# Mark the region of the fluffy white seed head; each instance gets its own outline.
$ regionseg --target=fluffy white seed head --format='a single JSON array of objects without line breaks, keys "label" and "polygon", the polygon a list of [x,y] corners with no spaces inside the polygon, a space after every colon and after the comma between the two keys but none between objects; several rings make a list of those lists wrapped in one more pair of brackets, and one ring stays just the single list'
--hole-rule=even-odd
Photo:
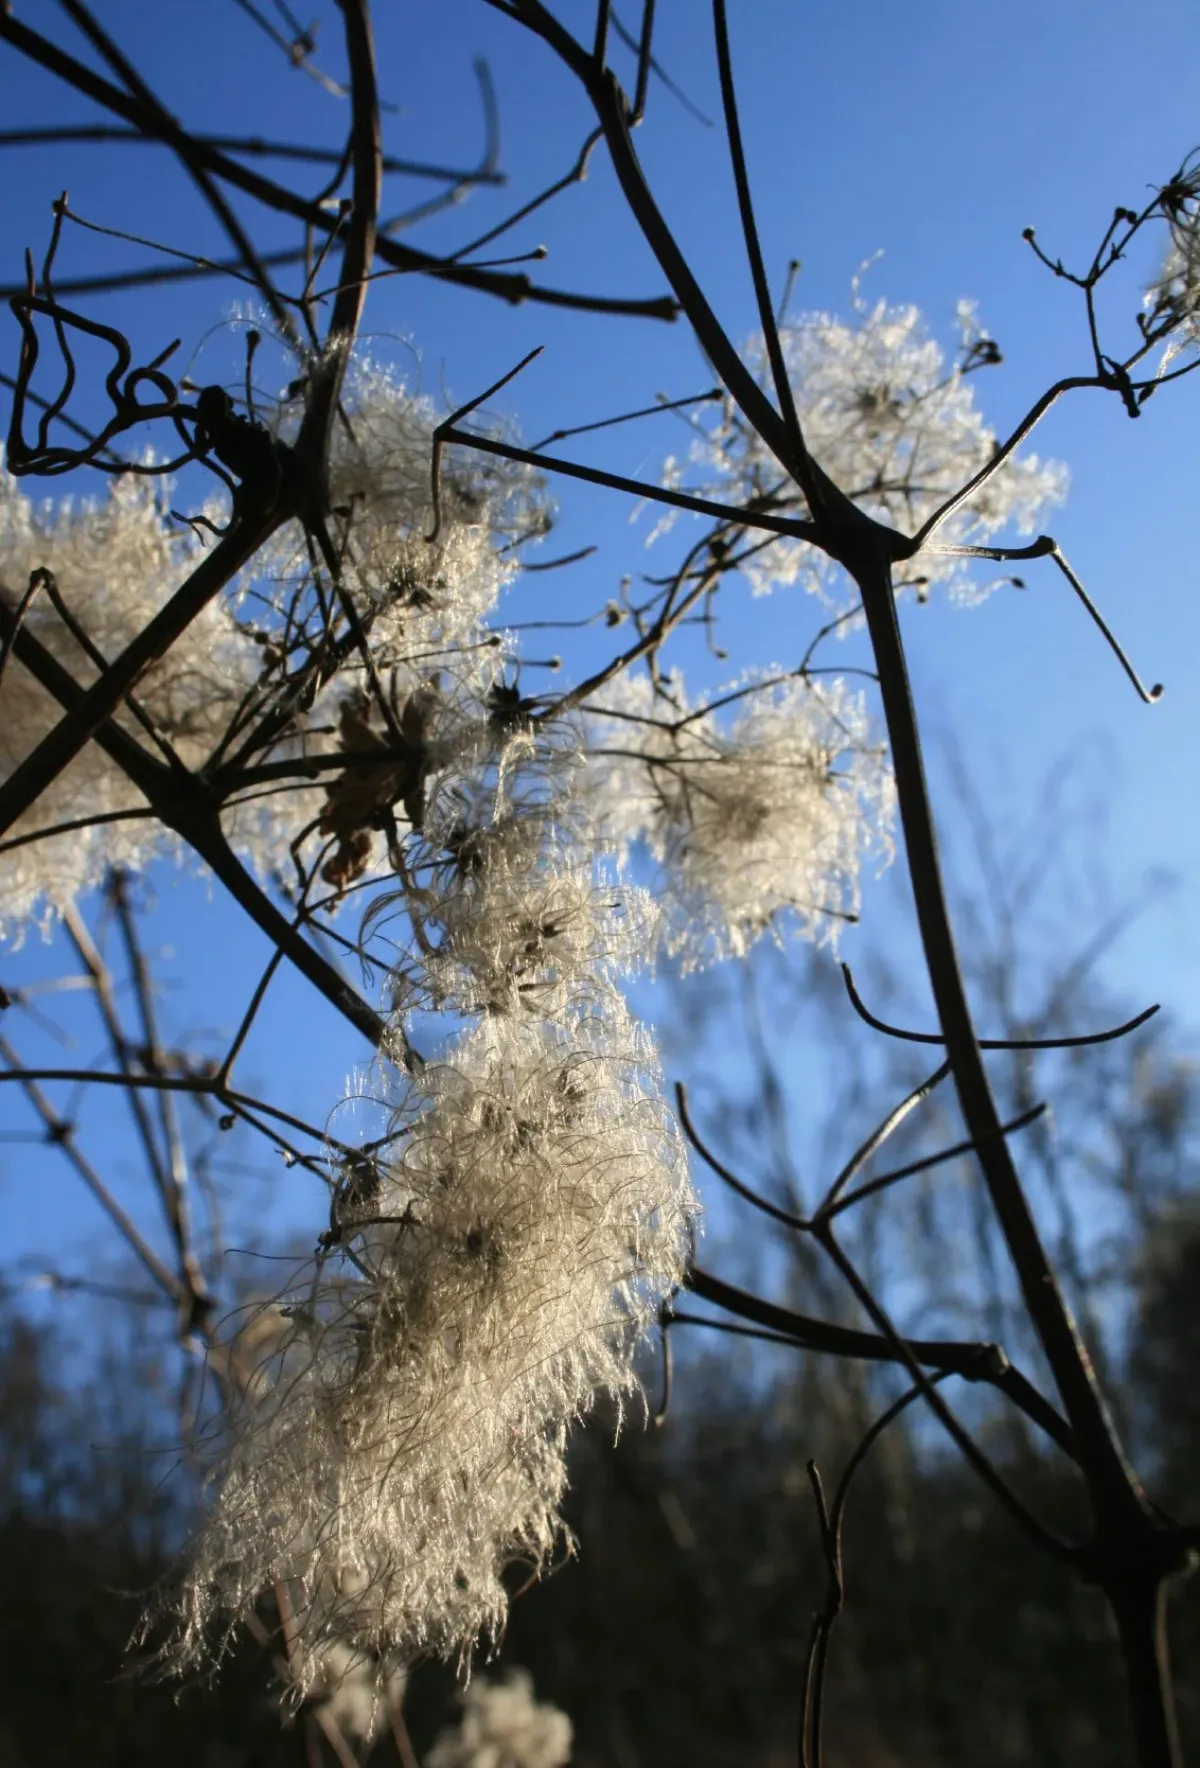
[{"label": "fluffy white seed head", "polygon": [[[907,533],[915,532],[932,513],[991,459],[997,438],[976,405],[974,367],[1000,359],[976,318],[974,303],[959,302],[960,353],[951,365],[915,306],[867,305],[855,281],[852,321],[821,312],[800,315],[780,328],[784,358],[808,448],[825,471],[865,512]],[[771,493],[775,506],[806,514],[798,487],[790,486],[774,458],[731,405],[692,450],[690,463],[672,462],[670,477],[678,483],[704,482],[710,492],[737,506]],[[1067,474],[1064,465],[1021,452],[1010,459],[938,533],[942,542],[984,544],[1007,528],[1027,537],[1067,493]],[[753,555],[743,569],[757,593],[796,581],[838,606],[837,567],[805,542],[782,538]],[[956,599],[976,600],[983,591],[964,561],[923,552],[902,567],[905,582],[942,583]],[[761,338],[748,345],[750,359],[766,364]]]},{"label": "fluffy white seed head", "polygon": [[[518,571],[516,542],[540,536],[550,521],[537,478],[524,469],[491,466],[485,456],[447,449],[439,474],[440,496],[435,505],[431,477],[436,412],[432,404],[368,361],[351,364],[331,439],[329,467],[330,539],[339,559],[340,589],[332,604],[343,657],[312,711],[312,725],[339,731],[342,747],[396,746],[395,730],[419,746],[417,791],[400,790],[407,769],[395,764],[350,773],[334,785],[318,835],[336,840],[325,875],[340,890],[387,863],[377,811],[418,828],[412,817],[413,802],[422,806],[436,776],[463,771],[472,734],[503,672],[503,646],[486,625],[501,592]],[[295,522],[282,528],[256,560],[243,586],[293,644],[299,633],[318,656],[326,640],[330,598],[316,595],[311,538]],[[300,421],[300,405],[284,403],[273,418],[276,433],[290,441]],[[369,670],[345,618],[344,603],[351,602],[371,659]],[[323,808],[306,805],[311,823]],[[412,713],[424,708],[415,732]]]},{"label": "fluffy white seed head", "polygon": [[1155,373],[1162,376],[1179,356],[1200,346],[1200,168],[1193,164],[1185,167],[1168,188],[1171,194],[1167,210],[1171,241],[1161,273],[1144,300],[1148,328],[1171,327]]},{"label": "fluffy white seed head", "polygon": [[[0,591],[11,608],[21,600],[34,570],[48,569],[69,612],[105,660],[113,660],[169,598],[200,558],[198,543],[169,525],[160,481],[134,475],[113,480],[104,499],[35,506],[8,473],[0,470]],[[218,601],[205,608],[166,655],[137,684],[137,698],[184,763],[193,768],[205,760],[261,665],[257,650]],[[31,916],[45,921],[99,882],[110,864],[138,868],[178,845],[153,817],[103,822],[18,847],[4,856],[0,889],[0,928],[16,934]],[[146,809],[141,795],[95,743],[90,743],[10,831],[15,838],[64,823]],[[63,716],[59,704],[11,654],[0,682],[0,776],[10,773]],[[41,588],[22,623],[84,687],[99,671]],[[116,721],[149,747],[149,740],[124,708]],[[245,813],[247,831],[258,825],[259,813]]]},{"label": "fluffy white seed head", "polygon": [[563,1535],[558,1514],[567,1426],[601,1392],[629,1392],[637,1337],[682,1275],[692,1204],[679,1138],[664,1103],[651,1049],[614,992],[605,1005],[563,1026],[530,1017],[489,1016],[410,1082],[388,1148],[358,1170],[334,1200],[333,1226],[307,1292],[292,1305],[290,1331],[260,1359],[236,1413],[211,1512],[195,1548],[183,1604],[180,1649],[186,1662],[234,1624],[263,1589],[287,1580],[312,1677],[330,1635],[374,1651],[457,1650],[501,1624],[507,1603],[500,1574],[513,1557],[541,1566]]},{"label": "fluffy white seed head", "polygon": [[346,1737],[362,1744],[371,1744],[387,1726],[390,1712],[400,1708],[406,1685],[406,1675],[403,1669],[388,1660],[380,1660],[342,1640],[335,1639],[324,1649],[312,1687],[312,1700]]},{"label": "fluffy white seed head", "polygon": [[[482,624],[517,567],[505,544],[544,531],[548,516],[534,477],[521,469],[497,471],[451,450],[442,473],[441,519],[437,541],[428,541],[434,518],[430,476],[435,411],[368,363],[352,368],[330,452],[331,527],[341,561],[343,587],[369,640],[376,682],[401,706],[436,679],[446,708],[485,697],[496,682],[502,659]],[[35,508],[10,476],[0,477],[0,593],[15,607],[36,568],[50,570],[70,611],[105,658],[116,657],[200,561],[201,542],[167,520],[165,482],[132,475],[112,482],[104,499]],[[231,596],[211,603],[138,685],[138,697],[187,767],[197,767],[211,755],[251,686],[282,666],[296,670],[306,642],[319,649],[326,639],[327,606],[314,593],[311,550],[297,524],[275,535],[243,572]],[[97,883],[111,863],[136,868],[181,846],[148,815],[140,795],[95,744],[90,744],[13,831],[17,837],[83,818],[102,819],[60,838],[16,848],[7,858],[0,898],[0,924],[16,930],[33,913],[46,918]],[[251,789],[228,808],[223,822],[236,847],[264,874],[288,864],[288,843],[303,828],[316,825],[326,805],[324,790],[289,780]],[[57,702],[11,657],[0,690],[0,774],[10,772],[62,716]],[[357,647],[347,643],[342,663],[308,715],[300,712],[262,760],[298,756],[303,726],[335,731],[349,698],[367,702],[368,675]],[[85,686],[97,672],[42,591],[25,617],[28,627]],[[298,422],[298,407],[284,406],[275,426],[286,437]],[[146,741],[124,710],[118,722]],[[255,623],[257,644],[234,610]]]},{"label": "fluffy white seed head", "polygon": [[423,919],[424,945],[409,979],[413,999],[467,1013],[525,1011],[553,1017],[653,954],[656,914],[647,894],[618,878],[615,868],[597,857],[596,831],[586,799],[587,773],[580,755],[558,735],[539,732],[505,738],[492,765],[482,767],[474,781],[448,777],[433,794],[422,845],[413,861],[429,878]]},{"label": "fluffy white seed head", "polygon": [[562,1768],[569,1761],[573,1739],[570,1719],[557,1708],[535,1700],[531,1677],[523,1670],[511,1670],[504,1682],[474,1679],[460,1697],[463,1711],[459,1725],[442,1731],[428,1757],[428,1768]]},{"label": "fluffy white seed head", "polygon": [[[362,360],[350,366],[330,446],[329,489],[345,584],[370,632],[376,664],[384,670],[413,661],[426,672],[449,659],[454,648],[478,641],[480,627],[518,567],[515,553],[502,553],[504,543],[546,530],[548,514],[536,480],[527,469],[490,464],[483,455],[447,449],[440,474],[440,510],[435,510],[431,474],[436,411],[431,400],[411,392],[389,371]],[[272,548],[269,570],[277,605],[283,607],[310,575],[310,556],[302,532],[294,524],[281,531]],[[287,440],[295,430],[300,409],[283,406],[274,425]]]},{"label": "fluffy white seed head", "polygon": [[764,932],[786,923],[805,938],[833,944],[842,921],[858,912],[861,864],[868,854],[889,859],[894,790],[885,753],[871,730],[862,699],[839,680],[777,679],[766,672],[724,712],[689,712],[678,681],[663,700],[645,675],[605,691],[606,705],[625,716],[595,718],[591,738],[596,758],[595,798],[609,839],[623,847],[640,840],[659,866],[655,894],[663,911],[665,945],[689,970],[714,959],[743,955]]}]

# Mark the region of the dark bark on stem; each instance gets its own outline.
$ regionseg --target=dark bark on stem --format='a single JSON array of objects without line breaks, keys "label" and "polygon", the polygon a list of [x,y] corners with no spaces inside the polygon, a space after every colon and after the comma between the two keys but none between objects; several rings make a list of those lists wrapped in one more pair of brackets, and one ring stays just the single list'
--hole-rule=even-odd
[{"label": "dark bark on stem", "polygon": [[1087,1354],[1043,1246],[1008,1147],[1000,1135],[998,1114],[966,999],[940,869],[934,825],[888,559],[881,549],[846,562],[859,587],[876,661],[895,772],[907,860],[929,976],[962,1111],[1034,1325],[1056,1381],[1072,1429],[1093,1512],[1094,1538],[1079,1555],[1080,1571],[1104,1589],[1117,1620],[1128,1674],[1128,1693],[1139,1768],[1181,1768],[1167,1657],[1162,1593],[1165,1579],[1191,1568],[1193,1556],[1183,1531],[1157,1518],[1123,1452]]},{"label": "dark bark on stem", "polygon": [[353,122],[351,144],[353,208],[345,233],[339,282],[325,344],[296,445],[297,456],[319,483],[326,470],[332,420],[365,304],[367,279],[375,253],[382,174],[382,145],[372,30],[365,0],[342,0],[348,61],[350,67]]},{"label": "dark bark on stem", "polygon": [[1130,1711],[1137,1762],[1141,1765],[1182,1763],[1182,1758],[1175,1709],[1166,1626],[1166,1611],[1169,1583],[1166,1579],[1150,1587],[1141,1582],[1126,1594],[1107,1593],[1116,1620],[1129,1691]]},{"label": "dark bark on stem", "polygon": [[[1080,1573],[1105,1588],[1123,1626],[1141,1768],[1178,1768],[1178,1749],[1172,1726],[1157,1595],[1162,1579],[1190,1565],[1189,1532],[1157,1518],[1121,1448],[1089,1360],[1051,1266],[1005,1141],[964,991],[941,873],[916,719],[895,605],[891,566],[914,553],[918,542],[866,518],[814,461],[754,380],[724,332],[649,190],[629,137],[630,105],[614,77],[581,47],[541,0],[487,0],[548,45],[585,88],[602,125],[621,190],[707,356],[752,428],[799,486],[818,530],[813,543],[846,569],[859,587],[875,656],[892,754],[919,927],[947,1053],[961,1106],[1028,1310],[1062,1397],[1091,1504],[1095,1532],[1090,1543],[1073,1554]],[[739,1293],[719,1295],[714,1284],[707,1298],[806,1343],[830,1342],[820,1323],[787,1321],[786,1312]],[[1046,407],[1068,387],[1094,382],[1060,382],[1004,447],[1008,453]],[[931,532],[998,464],[994,463],[934,516],[920,538]],[[690,1285],[703,1295],[709,1280],[694,1271]],[[742,205],[748,229],[751,221],[747,190]]]},{"label": "dark bark on stem", "polygon": [[1122,1451],[1087,1355],[1046,1253],[1006,1143],[967,1002],[942,879],[932,813],[888,560],[881,555],[861,561],[852,573],[859,588],[875,656],[896,781],[909,872],[924,951],[944,1040],[968,1133],[977,1144],[977,1156],[1020,1282],[1025,1304],[1039,1336],[1080,1447],[1096,1521],[1147,1520],[1148,1508],[1138,1480]]},{"label": "dark bark on stem", "polygon": [[[882,1335],[817,1319],[767,1301],[727,1283],[708,1272],[692,1266],[686,1278],[686,1287],[699,1298],[818,1353],[877,1361],[903,1362],[900,1346]],[[942,1371],[959,1374],[965,1379],[985,1381],[1004,1395],[1047,1434],[1072,1460],[1078,1455],[1069,1426],[1030,1382],[1011,1364],[1000,1346],[979,1342],[907,1340],[907,1350],[917,1362]]]}]

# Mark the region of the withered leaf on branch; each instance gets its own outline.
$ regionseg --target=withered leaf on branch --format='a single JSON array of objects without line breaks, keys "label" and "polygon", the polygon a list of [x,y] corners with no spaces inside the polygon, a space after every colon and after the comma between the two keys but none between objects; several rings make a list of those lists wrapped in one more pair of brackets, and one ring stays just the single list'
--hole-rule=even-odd
[{"label": "withered leaf on branch", "polygon": [[401,742],[380,735],[371,725],[369,703],[360,695],[345,702],[339,718],[340,747],[345,753],[361,756],[371,751],[380,751],[380,762],[358,761],[329,782],[319,830],[322,835],[337,838],[338,847],[322,869],[322,878],[341,891],[363,875],[371,861],[373,832],[386,827],[394,806],[399,802],[410,827],[420,830],[424,814],[425,786],[429,763],[427,739],[432,700],[427,691],[410,695],[397,719]]}]

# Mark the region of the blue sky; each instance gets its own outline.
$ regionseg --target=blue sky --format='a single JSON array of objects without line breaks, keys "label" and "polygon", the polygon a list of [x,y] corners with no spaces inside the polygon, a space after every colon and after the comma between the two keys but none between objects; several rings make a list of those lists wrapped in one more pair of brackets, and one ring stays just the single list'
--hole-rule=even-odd
[{"label": "blue sky", "polygon": [[[1196,142],[1200,55],[1193,8],[1173,0],[1153,13],[1128,3],[843,5],[737,0],[729,7],[744,131],[767,262],[778,284],[791,257],[803,260],[796,306],[848,311],[850,277],[876,251],[868,292],[919,305],[948,344],[956,299],[974,297],[1006,360],[978,380],[985,415],[1003,432],[1055,377],[1087,363],[1079,301],[1037,265],[1020,232],[1032,223],[1049,251],[1086,256],[1117,202],[1138,206]],[[970,613],[937,601],[904,614],[912,668],[944,803],[938,742],[951,741],[988,815],[1020,817],[1064,757],[1083,757],[1106,810],[1083,869],[1130,897],[1164,869],[1179,881],[1107,959],[1112,988],[1194,1022],[1200,950],[1193,912],[1200,862],[1192,783],[1200,773],[1200,625],[1191,520],[1196,503],[1199,378],[1153,400],[1134,424],[1114,400],[1083,392],[1051,415],[1036,445],[1070,464],[1072,496],[1052,528],[1147,678],[1167,684],[1160,706],[1142,707],[1056,573],[1030,567],[1027,593],[1001,592]],[[500,303],[415,276],[377,284],[366,321],[375,352],[413,370],[432,393],[469,398],[539,343],[546,351],[501,402],[527,437],[703,388],[709,377],[685,328]],[[435,160],[470,161],[482,136],[470,58],[487,56],[498,96],[507,190],[481,193],[412,236],[428,250],[456,248],[570,165],[589,123],[581,97],[545,51],[477,0],[441,0],[438,6],[380,5],[376,19],[388,152]],[[174,112],[199,129],[341,145],[346,108],[282,62],[229,0],[189,9],[116,0],[96,10]],[[20,279],[22,246],[40,252],[59,191],[87,218],[179,245],[224,250],[164,151],[133,147],[6,151],[4,283]],[[707,129],[659,86],[636,142],[662,205],[732,336],[755,328],[720,128]],[[600,149],[587,182],[509,236],[512,251],[546,243],[551,255],[530,274],[556,287],[650,296],[664,283],[622,205]],[[154,935],[182,983],[163,1008],[177,1026],[229,1024],[263,953],[260,940],[200,884],[161,873]],[[360,1054],[354,1040],[292,981],[280,979],[246,1059],[286,1106],[321,1116]],[[622,496],[561,486],[561,549],[597,542],[591,561],[539,582],[521,611],[592,612],[627,573],[667,567],[670,552],[650,554]],[[176,334],[198,380],[232,376],[242,346],[226,322],[236,290],[199,283],[161,292],[87,297],[86,312],[122,324],[151,354]],[[0,1203],[14,1253],[33,1246],[50,1226],[78,1241],[91,1227],[68,1179],[41,1151],[0,1148]],[[758,603],[732,590],[725,627],[730,670],[799,655],[818,621],[813,605],[787,593]],[[658,55],[695,106],[720,115],[707,7],[669,0],[659,6]],[[7,128],[94,114],[0,45],[0,104]],[[683,432],[666,416],[590,443],[580,457],[648,477]],[[58,267],[62,276],[144,263],[141,249],[69,230]],[[905,889],[898,869],[868,895],[866,925],[848,941],[904,940]],[[89,61],[94,59],[54,9],[18,4],[17,11]],[[36,946],[3,961],[6,981],[54,970],[55,953]],[[238,201],[263,247],[293,238],[276,218]],[[1113,322],[1128,327],[1141,290],[1136,265],[1113,306]],[[323,7],[321,62],[338,72],[337,9]],[[16,324],[0,315],[0,357],[16,362]],[[559,15],[582,30],[590,8],[563,4]],[[1080,902],[1078,936],[1090,932],[1097,905]],[[952,857],[966,848],[949,818],[943,833]],[[96,1116],[102,1152],[116,1117]],[[397,209],[424,188],[397,183]]]}]

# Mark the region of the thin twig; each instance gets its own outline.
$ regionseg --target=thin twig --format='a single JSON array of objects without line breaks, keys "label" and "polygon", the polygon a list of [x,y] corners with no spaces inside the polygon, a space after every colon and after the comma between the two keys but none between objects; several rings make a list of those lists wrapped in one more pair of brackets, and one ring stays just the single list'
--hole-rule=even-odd
[{"label": "thin twig", "polygon": [[[889,1362],[904,1361],[896,1344],[886,1337],[814,1318],[767,1301],[730,1284],[693,1264],[688,1271],[685,1286],[699,1297],[793,1344],[822,1354]],[[995,1387],[1042,1429],[1073,1461],[1079,1458],[1070,1428],[1055,1409],[1010,1362],[1000,1346],[978,1341],[963,1342],[908,1340],[908,1348],[914,1358],[929,1367],[948,1369]]]},{"label": "thin twig", "polygon": [[[11,1045],[0,1036],[0,1055],[9,1067],[0,1074],[0,1082],[10,1080],[18,1082],[46,1127],[47,1139],[62,1152],[138,1259],[168,1297],[178,1304],[182,1299],[181,1285],[146,1241],[136,1225],[76,1146],[74,1140],[74,1126],[59,1114],[40,1089],[39,1080],[59,1078],[50,1072],[26,1068]],[[85,1084],[93,1078],[89,1070],[75,1071],[74,1078]],[[128,1085],[127,1076],[115,1076],[117,1084]]]},{"label": "thin twig", "polygon": [[932,1093],[950,1073],[950,1064],[944,1063],[909,1093],[858,1148],[840,1171],[830,1187],[821,1205],[819,1213],[829,1212],[844,1188],[920,1103]]},{"label": "thin twig", "polygon": [[[830,1221],[853,1205],[890,1187],[904,1179],[949,1161],[978,1151],[978,1145],[972,1138],[968,1138],[929,1156],[923,1157],[875,1178],[843,1196],[835,1203],[824,1207],[817,1213]],[[1045,1115],[1048,1108],[1045,1103],[1038,1103],[1007,1122],[1000,1125],[998,1133],[1006,1136],[1026,1127]]]},{"label": "thin twig", "polygon": [[[1084,1047],[1116,1040],[1139,1028],[1160,1011],[1160,1004],[1154,1004],[1123,1024],[1100,1032],[1049,1038],[1011,1039],[995,1039],[981,1038],[977,1040],[979,1049],[1033,1050]],[[859,1017],[874,1029],[890,1037],[904,1041],[932,1045],[945,1044],[946,1038],[938,1033],[921,1033],[897,1027],[880,1019],[866,1008],[857,990],[849,965],[842,961],[840,966],[851,1003]]]}]

